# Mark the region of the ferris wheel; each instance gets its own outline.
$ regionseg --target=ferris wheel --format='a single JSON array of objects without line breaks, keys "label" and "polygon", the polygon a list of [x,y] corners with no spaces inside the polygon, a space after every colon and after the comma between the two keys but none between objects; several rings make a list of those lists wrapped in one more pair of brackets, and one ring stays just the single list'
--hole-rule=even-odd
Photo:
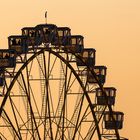
[{"label": "ferris wheel", "polygon": [[114,111],[113,107],[115,104],[116,88],[112,87],[103,87],[106,80],[106,73],[107,69],[106,66],[95,66],[95,58],[96,50],[92,48],[84,48],[84,37],[80,35],[72,35],[70,27],[58,27],[53,24],[40,24],[35,27],[24,27],[22,30],[22,35],[12,36],[8,36],[9,49],[4,49],[0,50],[0,91],[1,89],[0,98],[0,139],[5,140],[74,140],[102,140],[106,139],[117,140],[128,140],[128,139],[120,136],[119,131],[123,127],[124,113],[119,111]]}]

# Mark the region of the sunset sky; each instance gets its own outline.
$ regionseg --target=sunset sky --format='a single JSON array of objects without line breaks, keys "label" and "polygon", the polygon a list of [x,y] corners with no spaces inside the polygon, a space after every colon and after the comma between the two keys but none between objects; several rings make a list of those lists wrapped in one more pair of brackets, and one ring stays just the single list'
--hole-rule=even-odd
[{"label": "sunset sky", "polygon": [[140,134],[140,0],[69,0],[18,0],[5,0],[0,2],[0,49],[7,48],[8,44],[7,37],[11,35],[21,34],[21,28],[28,26],[34,26],[41,23],[45,22],[44,14],[47,9],[48,13],[48,22],[55,24],[58,26],[67,26],[71,28],[72,34],[79,34],[84,36],[85,47],[90,47],[96,49],[96,65],[106,65],[108,69],[107,72],[107,81],[105,86],[113,86],[117,88],[117,99],[116,103],[115,110],[122,111],[125,113],[125,118],[124,127],[121,131],[121,135],[126,137],[132,140],[139,140]]}]

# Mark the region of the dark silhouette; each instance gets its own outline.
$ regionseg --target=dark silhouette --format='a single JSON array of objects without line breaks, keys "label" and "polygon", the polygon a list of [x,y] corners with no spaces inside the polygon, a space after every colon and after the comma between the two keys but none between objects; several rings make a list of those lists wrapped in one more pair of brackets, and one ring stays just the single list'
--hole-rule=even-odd
[{"label": "dark silhouette", "polygon": [[6,53],[5,58],[8,59],[10,57],[8,53]]},{"label": "dark silhouette", "polygon": [[17,39],[13,39],[12,41],[12,45],[17,45],[16,40]]}]

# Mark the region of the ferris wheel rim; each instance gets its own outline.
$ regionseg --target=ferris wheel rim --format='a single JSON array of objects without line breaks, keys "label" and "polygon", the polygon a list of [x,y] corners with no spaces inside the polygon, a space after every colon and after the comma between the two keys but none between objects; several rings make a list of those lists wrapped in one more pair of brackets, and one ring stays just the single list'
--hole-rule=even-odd
[{"label": "ferris wheel rim", "polygon": [[[87,100],[89,104],[89,106],[91,110],[94,121],[95,121],[96,129],[98,136],[99,140],[103,139],[101,138],[101,134],[98,122],[96,118],[96,116],[94,110],[92,108],[92,104],[89,96],[84,86],[83,85],[83,84],[77,73],[76,73],[74,69],[69,62],[68,62],[60,55],[56,52],[52,50],[49,48],[42,48],[42,49],[31,56],[21,67],[18,71],[10,84],[10,86],[9,86],[4,98],[0,107],[0,117],[1,117],[3,110],[4,107],[7,99],[10,94],[10,92],[12,89],[16,81],[20,74],[29,63],[35,58],[39,55],[46,51],[47,51],[52,54],[54,55],[64,62],[71,70],[74,75],[78,81],[82,89],[83,90]],[[73,53],[76,57],[80,57],[78,56],[76,56],[73,52],[72,55]]]}]

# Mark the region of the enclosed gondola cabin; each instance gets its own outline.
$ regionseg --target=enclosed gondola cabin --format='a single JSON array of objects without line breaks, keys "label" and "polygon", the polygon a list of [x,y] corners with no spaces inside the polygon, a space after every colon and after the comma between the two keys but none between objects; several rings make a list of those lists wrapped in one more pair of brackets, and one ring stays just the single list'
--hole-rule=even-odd
[{"label": "enclosed gondola cabin", "polygon": [[[92,84],[102,84],[103,85],[105,83],[106,79],[106,71],[108,69],[104,66],[95,66],[90,69],[92,70],[90,71],[88,72],[87,81],[88,82]],[[92,71],[94,72],[92,73],[91,71]]]},{"label": "enclosed gondola cabin", "polygon": [[114,105],[115,104],[116,90],[114,87],[104,87],[104,88],[103,92],[100,88],[96,88],[96,97],[97,105]]},{"label": "enclosed gondola cabin", "polygon": [[14,68],[16,65],[16,51],[8,49],[4,49],[0,50],[0,69],[9,68]]},{"label": "enclosed gondola cabin", "polygon": [[111,112],[113,113],[109,112],[105,112],[104,115],[104,116],[105,129],[122,129],[123,126],[124,114],[123,112]]},{"label": "enclosed gondola cabin", "polygon": [[66,44],[64,48],[67,52],[80,53],[83,51],[84,45],[84,37],[80,35],[72,35],[69,39],[69,43],[67,46]]},{"label": "enclosed gondola cabin", "polygon": [[18,54],[27,53],[28,52],[27,37],[25,36],[9,36],[8,39],[9,49],[11,49],[15,50]]},{"label": "enclosed gondola cabin", "polygon": [[39,44],[45,43],[46,44],[50,44],[51,43],[53,45],[57,44],[58,38],[57,30],[57,26],[53,24],[39,24],[41,25],[37,25],[36,28],[37,40],[35,41]]},{"label": "enclosed gondola cabin", "polygon": [[87,49],[83,49],[83,50],[80,54],[80,58],[77,58],[76,60],[77,66],[86,66],[93,67],[95,64],[95,56],[96,50],[92,48],[85,48]]},{"label": "enclosed gondola cabin", "polygon": [[70,39],[71,33],[71,29],[67,27],[57,27],[58,37],[58,42],[56,43],[59,43],[55,45],[61,46],[65,46],[70,45]]},{"label": "enclosed gondola cabin", "polygon": [[37,38],[36,33],[36,28],[34,27],[25,27],[21,29],[22,31],[22,35],[27,37],[27,45],[30,46],[34,46],[38,45],[36,41],[36,36]]}]

